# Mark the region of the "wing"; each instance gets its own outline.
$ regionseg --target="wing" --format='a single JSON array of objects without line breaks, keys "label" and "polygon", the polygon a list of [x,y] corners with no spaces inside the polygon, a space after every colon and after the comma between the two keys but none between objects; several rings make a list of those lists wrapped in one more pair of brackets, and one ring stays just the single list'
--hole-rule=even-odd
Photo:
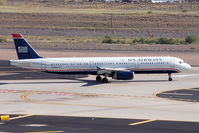
[{"label": "wing", "polygon": [[102,74],[106,74],[104,73],[109,74],[111,74],[113,72],[130,72],[130,70],[128,70],[125,68],[101,68],[97,67],[97,74],[101,75]]}]

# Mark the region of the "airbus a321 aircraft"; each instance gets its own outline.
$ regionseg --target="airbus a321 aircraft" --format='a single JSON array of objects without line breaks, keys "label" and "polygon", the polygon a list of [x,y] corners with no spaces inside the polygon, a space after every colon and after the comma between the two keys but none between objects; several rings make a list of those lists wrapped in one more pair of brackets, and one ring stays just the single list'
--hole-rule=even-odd
[{"label": "airbus a321 aircraft", "polygon": [[13,34],[14,43],[16,48],[17,55],[19,60],[10,60],[10,64],[15,66],[24,68],[32,70],[36,70],[49,73],[64,74],[87,74],[96,75],[96,82],[108,83],[107,77],[110,77],[114,79],[121,80],[130,80],[134,78],[134,74],[139,74],[162,73],[167,73],[169,77],[168,81],[172,81],[171,73],[178,73],[186,71],[191,69],[190,65],[186,63],[181,59],[173,57],[99,57],[77,58],[44,58],[38,55],[28,42],[25,40],[21,34]]}]

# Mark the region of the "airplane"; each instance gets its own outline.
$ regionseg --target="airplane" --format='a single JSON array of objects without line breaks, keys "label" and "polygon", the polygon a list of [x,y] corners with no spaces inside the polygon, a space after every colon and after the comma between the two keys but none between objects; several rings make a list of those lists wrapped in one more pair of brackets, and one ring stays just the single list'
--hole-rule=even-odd
[{"label": "airplane", "polygon": [[37,70],[42,72],[60,74],[85,74],[96,75],[96,82],[108,83],[108,77],[118,80],[132,80],[135,74],[149,74],[164,73],[168,74],[168,81],[172,81],[171,73],[178,73],[190,70],[191,66],[183,61],[183,60],[179,58],[166,56],[160,57],[97,57],[75,58],[77,57],[71,58],[46,58],[39,56],[35,50],[31,46],[24,38],[21,34],[12,34],[16,50],[18,56],[18,60],[10,60],[10,64],[19,67],[32,70]]}]

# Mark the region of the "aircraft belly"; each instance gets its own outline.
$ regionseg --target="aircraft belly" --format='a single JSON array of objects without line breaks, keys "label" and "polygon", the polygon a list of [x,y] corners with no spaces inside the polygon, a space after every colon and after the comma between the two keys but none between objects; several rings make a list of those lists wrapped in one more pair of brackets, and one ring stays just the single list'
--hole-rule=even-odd
[{"label": "aircraft belly", "polygon": [[163,73],[178,73],[178,71],[176,70],[134,70],[134,73],[137,74],[150,74]]},{"label": "aircraft belly", "polygon": [[48,73],[61,74],[86,74],[97,75],[97,71],[45,71]]}]

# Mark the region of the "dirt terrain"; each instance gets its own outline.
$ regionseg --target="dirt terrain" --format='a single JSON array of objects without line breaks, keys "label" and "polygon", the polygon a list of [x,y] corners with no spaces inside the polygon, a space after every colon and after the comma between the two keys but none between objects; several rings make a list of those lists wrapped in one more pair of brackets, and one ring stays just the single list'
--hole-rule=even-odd
[{"label": "dirt terrain", "polygon": [[189,35],[195,35],[199,36],[199,15],[198,11],[199,7],[199,3],[181,4],[162,4],[158,5],[152,4],[126,4],[120,3],[102,4],[87,2],[85,3],[71,2],[64,0],[59,0],[55,1],[51,0],[36,0],[26,1],[18,0],[14,1],[12,0],[8,0],[6,6],[0,6],[0,35],[9,35],[14,32],[19,32],[27,35],[44,36],[104,36],[108,34],[113,36],[124,37],[174,37],[181,38],[185,37]]},{"label": "dirt terrain", "polygon": [[145,14],[147,13],[139,14],[94,14],[89,14],[67,13],[17,13],[13,13],[0,12],[0,35],[9,35],[13,32],[19,32],[27,35],[44,36],[102,36],[109,35],[121,37],[175,37],[180,38],[185,37],[189,35],[195,35],[199,36],[199,16],[196,14],[188,14],[184,13],[180,14]]},{"label": "dirt terrain", "polygon": [[[45,50],[37,49],[36,51],[43,57],[50,57],[54,58],[55,57],[59,58],[66,57],[128,57],[147,56],[169,56],[178,57],[182,59],[193,66],[199,66],[199,60],[198,62],[199,52],[172,52],[146,51],[122,51],[104,50]],[[6,60],[17,59],[17,57],[15,49],[0,49],[0,60]]]},{"label": "dirt terrain", "polygon": [[54,49],[61,50],[59,49],[72,50],[106,50],[151,51],[170,51],[177,52],[175,51],[188,52],[199,52],[199,47],[198,43],[190,45],[174,45],[140,44],[136,45],[128,44],[102,44],[103,37],[106,35],[110,35],[116,38],[129,40],[136,37],[158,38],[159,37],[170,37],[182,39],[189,35],[195,35],[199,37],[199,16],[198,9],[199,5],[198,3],[184,4],[124,4],[120,3],[112,4],[88,3],[74,2],[63,0],[59,0],[55,1],[51,0],[32,0],[28,1],[20,0],[12,1],[14,0],[7,0],[7,4],[0,7],[0,49],[13,48],[13,41],[11,35],[13,33],[21,33],[32,44],[34,48],[43,49]]}]

